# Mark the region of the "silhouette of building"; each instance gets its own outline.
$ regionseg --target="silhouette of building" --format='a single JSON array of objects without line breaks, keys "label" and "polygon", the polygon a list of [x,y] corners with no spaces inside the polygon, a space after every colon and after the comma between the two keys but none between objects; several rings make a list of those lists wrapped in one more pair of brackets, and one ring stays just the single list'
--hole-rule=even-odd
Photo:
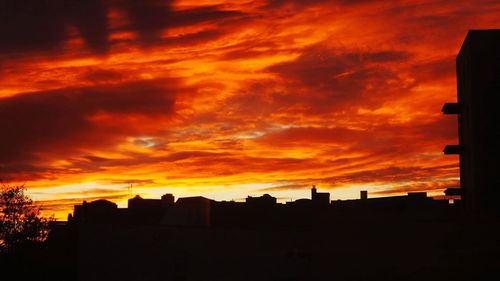
[{"label": "silhouette of building", "polygon": [[274,206],[277,202],[277,199],[274,197],[268,194],[264,194],[263,196],[259,197],[253,197],[249,196],[246,198],[246,202],[249,206],[264,207],[270,207]]},{"label": "silhouette of building", "polygon": [[201,196],[194,197],[179,198],[173,208],[165,213],[160,223],[164,225],[183,226],[201,226],[206,227],[210,226],[211,222],[210,215],[210,205],[212,200],[206,198]]},{"label": "silhouette of building", "polygon": [[[223,201],[219,202],[199,196],[179,198],[175,203],[171,194],[166,194],[160,199],[145,199],[139,196],[130,199],[128,208],[118,208],[116,204],[106,200],[99,200],[75,206],[74,216],[67,224],[53,225],[53,259],[61,264],[62,255],[71,256],[75,264],[66,260],[66,266],[75,272],[79,280],[157,280],[162,278],[172,280],[239,280],[244,276],[250,276],[247,280],[330,280],[329,263],[337,265],[335,273],[339,280],[380,280],[376,279],[349,278],[356,270],[349,269],[354,260],[358,261],[359,253],[374,245],[381,245],[369,251],[371,257],[361,262],[365,266],[372,266],[368,273],[388,266],[384,259],[404,255],[418,262],[429,254],[433,244],[426,241],[427,248],[421,248],[420,237],[435,237],[424,234],[450,233],[445,227],[456,217],[456,205],[451,205],[445,200],[435,200],[423,192],[415,192],[400,196],[369,198],[366,191],[361,192],[361,199],[329,202],[329,193],[318,193],[314,185],[309,199],[301,199],[283,204],[277,202],[276,198],[268,194],[258,197],[248,197],[246,202]],[[409,238],[412,242],[399,253],[401,243],[406,243]],[[403,259],[394,259],[395,265],[404,266]],[[252,273],[247,272],[249,263],[256,268]],[[414,262],[409,262],[408,272],[413,272]],[[384,245],[391,245],[394,239],[399,239],[393,248]],[[335,243],[343,240],[350,243]]]},{"label": "silhouette of building", "polygon": [[323,219],[327,224],[338,215],[338,211],[342,211],[343,216],[349,217],[349,212],[381,211],[381,213],[395,211],[407,213],[424,211],[431,214],[444,210],[454,211],[459,204],[458,200],[454,206],[448,206],[448,200],[435,200],[424,192],[411,192],[404,196],[381,197],[368,199],[368,191],[361,191],[361,198],[357,200],[340,200],[329,202],[330,194],[317,192],[317,188],[313,185],[311,192],[312,199],[301,199],[283,204],[278,203],[276,198],[268,194],[258,197],[247,196],[246,202],[219,202],[199,196],[180,198],[175,203],[173,194],[163,195],[161,199],[144,199],[138,195],[128,200],[128,208],[118,208],[115,203],[105,200],[97,200],[89,203],[85,201],[80,205],[75,205],[73,216],[68,216],[70,222],[76,224],[144,225],[154,226],[163,225],[167,226],[230,227],[253,227],[257,228],[266,227],[303,226],[312,225]]},{"label": "silhouette of building", "polygon": [[436,215],[441,211],[448,210],[454,211],[459,204],[458,200],[456,205],[451,206],[447,200],[436,200],[432,197],[428,197],[426,192],[410,192],[406,195],[385,197],[369,198],[368,197],[367,191],[361,191],[361,196],[360,200],[341,200],[333,201],[332,204],[333,210],[338,210],[358,212],[370,212],[374,211],[384,213],[398,212],[399,214],[406,213],[416,213]]},{"label": "silhouette of building", "polygon": [[457,70],[457,89],[458,103],[445,103],[442,109],[443,114],[458,114],[459,145],[447,145],[444,149],[444,154],[458,154],[460,161],[460,184],[462,189],[461,193],[467,210],[480,213],[494,211],[498,213],[500,209],[500,205],[497,201],[500,197],[500,179],[499,175],[500,165],[500,116],[497,111],[500,104],[500,30],[471,30],[467,35],[456,60]]},{"label": "silhouette of building", "polygon": [[316,186],[314,185],[313,184],[311,191],[311,200],[314,205],[319,205],[326,206],[330,204],[330,195],[329,193],[325,193],[317,192]]},{"label": "silhouette of building", "polygon": [[171,194],[166,194],[161,197],[161,199],[144,199],[138,195],[137,195],[133,198],[128,200],[128,208],[131,209],[160,209],[168,207],[174,204],[174,196]]},{"label": "silhouette of building", "polygon": [[73,220],[79,222],[103,222],[116,221],[117,217],[117,211],[118,209],[117,204],[107,200],[101,199],[95,201],[89,202],[83,201],[82,205],[75,205],[74,210]]},{"label": "silhouette of building", "polygon": [[128,209],[123,210],[125,218],[123,219],[140,224],[157,224],[163,217],[166,212],[174,206],[174,196],[171,194],[165,194],[159,199],[145,199],[137,195],[135,197],[128,200]]}]

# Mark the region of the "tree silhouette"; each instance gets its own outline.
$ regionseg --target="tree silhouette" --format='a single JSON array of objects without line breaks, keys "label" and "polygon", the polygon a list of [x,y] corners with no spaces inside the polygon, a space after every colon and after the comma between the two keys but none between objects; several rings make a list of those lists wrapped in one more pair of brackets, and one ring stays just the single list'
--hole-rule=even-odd
[{"label": "tree silhouette", "polygon": [[33,205],[33,201],[29,197],[24,194],[25,189],[24,185],[16,186],[12,186],[2,185],[0,192],[0,252],[8,252],[14,250],[18,247],[28,243],[34,243],[46,241],[49,231],[48,223],[54,218],[45,218],[40,216],[40,209]]}]

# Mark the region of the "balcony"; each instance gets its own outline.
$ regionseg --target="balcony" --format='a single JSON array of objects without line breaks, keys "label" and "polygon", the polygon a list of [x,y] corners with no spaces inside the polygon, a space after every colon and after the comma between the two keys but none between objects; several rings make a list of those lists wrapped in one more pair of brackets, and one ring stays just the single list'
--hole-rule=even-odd
[{"label": "balcony", "polygon": [[447,155],[456,155],[461,153],[461,149],[460,145],[446,145],[443,150],[444,154]]},{"label": "balcony", "polygon": [[442,110],[443,114],[449,115],[454,114],[459,114],[460,112],[460,105],[457,103],[445,103],[443,106],[441,112]]}]

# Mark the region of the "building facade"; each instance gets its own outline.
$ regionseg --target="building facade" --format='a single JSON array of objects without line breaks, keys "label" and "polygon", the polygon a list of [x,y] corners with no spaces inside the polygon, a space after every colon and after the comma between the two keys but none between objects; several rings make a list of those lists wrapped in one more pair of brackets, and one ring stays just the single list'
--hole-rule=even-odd
[{"label": "building facade", "polygon": [[500,118],[499,112],[500,102],[500,30],[471,30],[467,35],[456,60],[457,82],[457,91],[458,103],[446,103],[442,110],[444,114],[458,114],[459,138],[459,145],[447,145],[444,150],[444,154],[459,154],[460,164],[460,174],[461,194],[468,211],[480,213],[499,213],[500,205],[497,201],[500,196]]}]

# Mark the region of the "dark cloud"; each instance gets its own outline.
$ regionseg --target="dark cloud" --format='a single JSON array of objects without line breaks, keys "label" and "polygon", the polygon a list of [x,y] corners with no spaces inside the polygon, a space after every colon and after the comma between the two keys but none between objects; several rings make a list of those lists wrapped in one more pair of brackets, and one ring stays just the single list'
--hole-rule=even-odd
[{"label": "dark cloud", "polygon": [[412,192],[425,192],[441,190],[452,187],[456,187],[460,186],[459,180],[448,180],[432,181],[428,180],[423,182],[414,182],[397,186],[389,189],[378,191],[370,192],[373,194],[381,195],[385,196],[389,195],[405,193]]},{"label": "dark cloud", "polygon": [[444,166],[429,167],[413,166],[404,167],[398,166],[394,166],[376,169],[370,169],[365,167],[365,170],[355,172],[347,173],[343,175],[325,178],[320,180],[327,182],[331,182],[332,184],[353,183],[387,182],[393,183],[411,181],[432,181],[434,175],[438,174],[443,177],[448,176],[455,176],[455,171],[450,172],[450,168],[458,169],[458,165],[446,165]]},{"label": "dark cloud", "polygon": [[[413,191],[422,191],[443,189],[457,184],[458,180],[448,180],[447,177],[452,178],[457,177],[458,163],[451,165],[446,165],[426,167],[418,166],[409,166],[405,167],[399,166],[393,166],[381,168],[366,169],[354,172],[346,172],[337,176],[321,177],[314,177],[290,180],[285,180],[286,184],[282,184],[277,186],[265,189],[270,191],[274,190],[301,189],[309,187],[311,183],[321,183],[323,187],[332,188],[339,187],[343,187],[347,184],[380,183],[390,183],[396,186],[386,190],[374,192],[377,194],[388,194],[401,193]],[[438,173],[442,180],[436,181],[434,177]]]},{"label": "dark cloud", "polygon": [[[68,198],[85,196],[85,194],[101,194],[103,198],[111,196],[111,197],[120,196],[126,196],[127,192],[127,185],[124,185],[122,189],[120,190],[108,188],[85,188],[81,190],[75,191],[58,192],[58,196],[64,198],[64,197]],[[36,194],[36,190],[34,193]]]},{"label": "dark cloud", "polygon": [[[405,126],[386,126],[386,131],[382,133],[388,134],[392,132],[398,132],[398,135],[405,138],[409,139],[400,143],[411,144],[416,142],[422,145],[429,142],[439,143],[443,143],[454,140],[458,137],[458,129],[456,124],[457,120],[454,118],[447,118],[450,116],[441,116],[438,119],[423,123],[417,124],[409,124]],[[380,128],[381,132],[385,128]],[[434,110],[438,111],[439,107]]]},{"label": "dark cloud", "polygon": [[188,44],[199,40],[216,39],[221,33],[215,30],[205,30],[198,33],[181,36],[162,39],[161,35],[164,30],[169,28],[181,26],[187,26],[207,22],[216,21],[220,22],[227,18],[240,17],[244,15],[242,12],[231,10],[221,10],[219,6],[211,6],[181,10],[172,10],[172,0],[124,0],[120,2],[122,10],[124,9],[129,19],[129,25],[122,28],[128,30],[132,30],[138,33],[140,43],[144,45],[168,43],[173,44]]},{"label": "dark cloud", "polygon": [[359,140],[366,135],[366,131],[358,131],[340,127],[334,128],[328,128],[322,127],[318,128],[310,127],[297,127],[293,128],[290,128],[267,134],[265,136],[255,139],[259,142],[274,146],[281,146],[296,145],[303,146],[316,143],[337,144],[341,144],[352,143]]},{"label": "dark cloud", "polygon": [[172,21],[172,15],[170,6],[173,1],[169,0],[165,1],[157,0],[123,0],[121,4],[122,4],[128,15],[130,22],[130,29],[134,30],[138,32],[143,43],[149,43],[154,42],[160,38],[160,34],[164,27],[168,25],[168,23]]},{"label": "dark cloud", "polygon": [[208,6],[204,7],[184,10],[177,11],[172,15],[172,19],[167,26],[180,26],[196,24],[201,22],[220,21],[228,18],[232,18],[236,17],[240,18],[246,15],[242,12],[234,10],[222,10],[220,6]]},{"label": "dark cloud", "polygon": [[225,33],[219,30],[211,29],[209,30],[205,30],[198,32],[190,34],[175,36],[164,38],[165,40],[164,42],[169,45],[190,45],[201,44],[219,38]]},{"label": "dark cloud", "polygon": [[109,32],[107,14],[108,11],[106,3],[108,1],[98,0],[86,0],[84,1],[63,1],[67,8],[67,15],[68,21],[78,29],[81,36],[85,41],[89,49],[98,52],[105,52],[108,48],[108,38]]},{"label": "dark cloud", "polygon": [[41,207],[41,210],[47,213],[64,211],[68,213],[72,211],[75,205],[81,204],[84,200],[88,202],[105,199],[106,200],[114,201],[118,201],[133,198],[128,192],[124,190],[123,192],[112,192],[108,195],[104,193],[100,195],[94,196],[90,196],[84,197],[84,192],[76,193],[74,194],[75,198],[60,199],[50,200],[46,200],[39,202],[34,202]]},{"label": "dark cloud", "polygon": [[373,0],[268,0],[267,3],[266,7],[269,8],[278,8],[287,5],[293,5],[298,7],[311,6],[322,4],[326,4],[349,5],[355,5],[368,3],[372,2],[376,2]]},{"label": "dark cloud", "polygon": [[67,38],[66,25],[70,24],[76,27],[80,34],[87,44],[88,48],[96,52],[104,52],[108,47],[108,30],[106,14],[107,10],[104,1],[100,0],[73,1],[57,0],[0,0],[0,51],[5,52],[43,51],[57,47]]},{"label": "dark cloud", "polygon": [[156,182],[152,179],[104,179],[99,181],[106,184],[114,184],[139,185],[153,184]]},{"label": "dark cloud", "polygon": [[259,189],[263,192],[276,191],[284,191],[298,189],[308,189],[312,186],[306,183],[304,184],[286,184],[270,187]]},{"label": "dark cloud", "polygon": [[[114,31],[111,27],[108,16],[111,10],[122,9],[128,17],[128,24],[117,28],[137,32],[139,36],[139,43],[144,44],[163,43],[161,36],[163,30],[167,28],[189,25],[212,21],[220,21],[230,17],[243,16],[242,12],[222,10],[217,6],[211,6],[175,11],[171,7],[173,1],[163,0],[119,0],[115,1],[95,0],[76,1],[58,0],[0,0],[0,51],[9,53],[30,52],[43,52],[60,47],[66,40],[70,39],[70,35],[67,31],[67,26],[74,26],[90,51],[97,53],[106,53],[110,46],[109,34]],[[188,38],[178,38],[188,42],[197,38],[210,38],[214,36],[214,31],[207,31]]]},{"label": "dark cloud", "polygon": [[101,157],[89,155],[90,156],[84,156],[83,158],[87,160],[91,163],[104,163],[114,160],[112,159]]},{"label": "dark cloud", "polygon": [[175,99],[174,81],[158,80],[134,82],[112,86],[73,88],[50,91],[21,94],[8,98],[0,99],[0,130],[3,136],[0,141],[0,163],[6,163],[16,160],[31,160],[36,157],[37,152],[64,150],[84,144],[90,146],[98,147],[116,141],[116,137],[132,133],[131,128],[125,127],[112,130],[94,122],[91,118],[97,114],[116,115],[128,114],[133,115],[158,116],[167,116],[173,113],[174,97]]},{"label": "dark cloud", "polygon": [[[52,180],[56,179],[58,175],[69,172],[64,169],[59,169],[51,167],[41,164],[31,164],[28,160],[22,163],[23,159],[16,159],[20,161],[7,163],[2,161],[0,163],[0,181],[10,182],[12,181],[19,182],[20,180],[25,181],[39,180],[41,179]],[[21,158],[21,154],[19,158]]]},{"label": "dark cloud", "polygon": [[0,5],[0,49],[2,52],[9,51],[38,50],[46,48],[53,48],[64,39],[64,26],[65,18],[59,6],[60,1],[42,0],[28,0],[24,1],[10,0],[1,0]]},{"label": "dark cloud", "polygon": [[[244,14],[238,11],[229,10],[222,10],[217,6],[211,6],[181,10],[172,10],[172,1],[158,0],[122,0],[118,5],[125,11],[129,18],[129,25],[123,28],[135,31],[139,34],[141,44],[162,43],[161,34],[164,29],[181,26],[187,26],[210,21],[219,21],[233,17],[243,16]],[[176,38],[187,41],[203,38],[211,38],[217,33],[214,31],[205,31],[198,34],[187,37]]]},{"label": "dark cloud", "polygon": [[[260,174],[267,173],[271,171],[274,173],[285,172],[291,172],[308,170],[312,170],[326,167],[324,163],[316,161],[316,159],[286,157],[282,158],[270,156],[271,157],[252,157],[233,154],[231,155],[215,155],[211,157],[194,158],[189,162],[189,166],[185,166],[186,170],[192,172],[192,177],[203,177],[216,175],[220,176],[252,174]],[[248,178],[253,178],[255,180],[254,175]],[[179,177],[184,178],[185,176],[180,175]]]},{"label": "dark cloud", "polygon": [[[117,159],[100,157],[90,155],[78,158],[67,159],[68,163],[67,167],[68,171],[59,170],[58,173],[71,173],[71,171],[78,171],[78,173],[86,173],[101,172],[111,167],[130,167],[138,165],[162,163],[166,166],[178,162],[189,163],[187,162],[205,163],[205,165],[210,165],[225,157],[230,156],[228,153],[215,153],[200,151],[184,151],[171,153],[165,156],[157,157],[158,156],[141,153],[128,153],[126,158]],[[108,184],[145,184],[154,183],[153,180],[144,180],[130,179],[124,180],[104,179],[100,182]],[[46,171],[51,169],[38,166],[31,166],[32,170],[26,171],[33,174],[41,170]],[[14,171],[9,167],[9,172],[18,172],[19,170]]]},{"label": "dark cloud", "polygon": [[[400,80],[397,73],[393,72],[386,64],[403,62],[411,56],[407,53],[398,51],[354,52],[337,52],[321,46],[314,46],[304,50],[301,56],[294,61],[278,64],[270,67],[269,71],[280,75],[286,88],[285,90],[279,90],[263,98],[263,102],[269,103],[274,110],[293,111],[298,108],[304,114],[312,115],[328,113],[340,109],[347,110],[349,106],[360,105],[371,108],[375,108],[385,102],[385,98],[390,98],[392,93],[404,91],[404,83],[394,84],[388,82]],[[254,84],[248,94],[253,95],[258,99],[262,99],[260,84]],[[269,94],[269,89],[263,91]],[[356,110],[357,108],[351,106],[352,110]],[[269,88],[268,84],[263,86]]]},{"label": "dark cloud", "polygon": [[378,74],[386,74],[384,70],[373,69],[367,66],[373,63],[382,63],[402,61],[409,58],[409,54],[404,52],[396,51],[360,52],[356,53],[350,52],[346,53],[342,52],[336,52],[320,46],[314,46],[303,51],[303,53],[299,58],[292,62],[283,63],[270,67],[270,71],[280,74],[286,78],[298,81],[308,86],[321,87],[332,87],[332,90],[341,89],[347,86],[342,83],[343,77],[348,77],[352,80],[359,80],[368,78]]},{"label": "dark cloud", "polygon": [[94,69],[91,68],[85,72],[81,77],[81,78],[90,82],[96,83],[107,82],[114,82],[122,80],[127,77],[123,74],[124,73],[118,71],[107,69],[94,68]]},{"label": "dark cloud", "polygon": [[455,56],[450,56],[418,63],[418,62],[412,65],[410,70],[412,74],[417,80],[420,83],[437,82],[441,81],[445,79],[454,79],[455,75]]}]

